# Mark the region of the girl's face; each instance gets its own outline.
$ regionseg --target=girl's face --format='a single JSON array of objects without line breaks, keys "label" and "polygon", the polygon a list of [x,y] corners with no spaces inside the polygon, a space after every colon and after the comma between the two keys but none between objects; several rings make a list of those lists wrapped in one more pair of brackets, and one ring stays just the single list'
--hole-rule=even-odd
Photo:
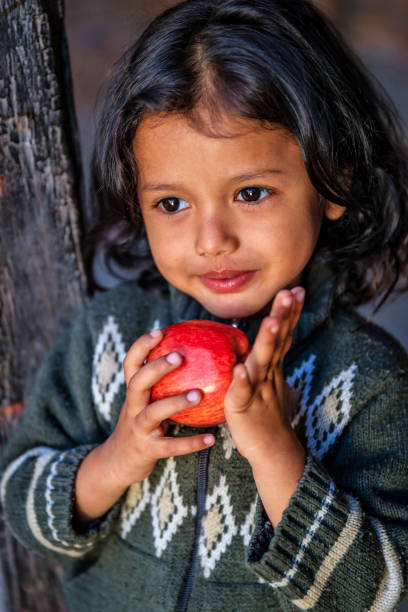
[{"label": "girl's face", "polygon": [[309,181],[300,149],[293,137],[284,128],[266,129],[258,121],[226,117],[221,126],[222,137],[211,137],[195,129],[183,115],[156,115],[144,119],[137,130],[133,145],[138,168],[138,196],[153,258],[162,275],[177,288],[193,297],[214,315],[224,318],[246,317],[260,311],[271,302],[278,291],[301,283],[301,275],[313,252],[319,235],[323,214],[333,220],[344,212],[341,207],[321,199]]}]

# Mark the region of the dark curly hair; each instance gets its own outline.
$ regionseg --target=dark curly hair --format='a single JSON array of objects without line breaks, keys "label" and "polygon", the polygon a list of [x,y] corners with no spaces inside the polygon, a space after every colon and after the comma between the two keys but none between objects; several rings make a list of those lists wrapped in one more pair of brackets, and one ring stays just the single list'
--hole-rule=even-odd
[{"label": "dark curly hair", "polygon": [[[153,21],[119,61],[108,89],[96,139],[93,169],[94,191],[98,197],[101,216],[89,242],[89,258],[102,251],[111,262],[125,269],[136,271],[141,284],[155,286],[159,276],[149,255],[137,199],[137,161],[133,158],[132,141],[139,123],[148,113],[185,113],[198,128],[216,136],[217,118],[223,110],[260,121],[266,126],[280,123],[294,135],[302,151],[307,172],[314,187],[324,198],[346,207],[345,214],[337,221],[324,220],[315,254],[331,265],[336,279],[337,298],[344,303],[359,305],[376,298],[382,303],[394,289],[405,290],[408,273],[408,172],[407,153],[402,137],[404,132],[394,106],[383,89],[369,73],[318,9],[307,0],[187,0],[167,10]],[[209,110],[212,120],[207,123],[196,109],[200,106]]]}]

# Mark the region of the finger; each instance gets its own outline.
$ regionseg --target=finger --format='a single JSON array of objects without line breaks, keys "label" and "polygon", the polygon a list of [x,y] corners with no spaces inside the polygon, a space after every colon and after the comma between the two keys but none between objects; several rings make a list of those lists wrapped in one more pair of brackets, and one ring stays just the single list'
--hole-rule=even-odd
[{"label": "finger", "polygon": [[305,292],[304,288],[299,286],[291,289],[292,295],[294,296],[295,300],[293,305],[292,312],[293,317],[291,321],[291,326],[292,324],[293,330],[295,328],[301,313],[304,304]]},{"label": "finger", "polygon": [[285,356],[289,350],[292,343],[294,330],[299,320],[304,301],[305,292],[302,287],[296,287],[291,290],[292,296],[292,302],[289,320],[286,331],[286,334],[280,345],[280,352],[278,364],[283,365],[283,361]]},{"label": "finger", "polygon": [[161,330],[153,330],[153,331],[138,338],[132,345],[126,355],[123,363],[125,380],[127,386],[131,377],[142,368],[143,364],[151,350],[160,342],[163,336]]},{"label": "finger", "polygon": [[278,341],[281,342],[286,335],[287,330],[289,326],[292,306],[294,300],[292,294],[290,290],[281,290],[276,296],[273,302],[271,310],[270,315],[278,317],[282,321],[280,328],[278,337]]},{"label": "finger", "polygon": [[139,426],[146,432],[150,432],[156,429],[165,421],[177,413],[199,404],[202,398],[202,394],[200,390],[194,389],[182,394],[177,395],[153,402],[146,406],[137,416]]},{"label": "finger", "polygon": [[271,369],[275,368],[279,364],[283,362],[283,359],[287,345],[291,343],[291,332],[292,310],[295,300],[293,295],[290,290],[279,291],[272,306],[271,315],[277,317],[279,321],[279,330],[277,334],[277,345],[271,363]]},{"label": "finger", "polygon": [[242,412],[246,410],[253,396],[253,390],[245,364],[242,363],[235,366],[233,370],[233,376],[231,384],[224,398],[224,404],[225,412]]},{"label": "finger", "polygon": [[139,369],[130,379],[128,383],[127,394],[127,399],[129,404],[141,404],[145,405],[148,403],[152,386],[160,380],[167,374],[171,372],[181,365],[183,359],[180,353],[172,352],[148,363]]},{"label": "finger", "polygon": [[159,437],[156,442],[157,447],[158,458],[165,458],[193,453],[213,445],[215,441],[214,435],[210,434],[198,434],[200,435],[181,437]]},{"label": "finger", "polygon": [[253,346],[245,362],[249,378],[253,385],[260,381],[264,380],[270,367],[272,358],[277,345],[277,335],[280,325],[280,320],[276,317],[269,316],[264,318],[262,322]]}]

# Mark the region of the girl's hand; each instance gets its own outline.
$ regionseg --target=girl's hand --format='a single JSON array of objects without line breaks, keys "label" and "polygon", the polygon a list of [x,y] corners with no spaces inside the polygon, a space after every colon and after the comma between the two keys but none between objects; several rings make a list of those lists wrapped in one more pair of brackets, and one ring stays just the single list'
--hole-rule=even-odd
[{"label": "girl's hand", "polygon": [[253,347],[245,362],[234,367],[233,380],[225,398],[225,413],[230,432],[238,451],[247,459],[253,468],[281,453],[289,452],[299,444],[290,424],[290,409],[294,400],[291,389],[284,379],[283,368],[284,357],[291,346],[293,331],[298,321],[304,301],[304,290],[300,286],[290,290],[283,290],[278,293],[273,302],[270,313],[262,322]]},{"label": "girl's hand", "polygon": [[160,329],[139,338],[128,351],[124,361],[124,371],[127,390],[126,400],[123,406],[115,429],[105,444],[109,449],[111,475],[125,487],[145,479],[152,471],[158,459],[187,454],[201,450],[214,443],[214,436],[206,434],[178,438],[165,436],[168,425],[165,421],[178,412],[199,403],[201,399],[201,391],[195,390],[165,399],[150,403],[151,387],[164,376],[182,364],[182,356],[177,353],[171,353],[143,365],[149,353],[163,337]]},{"label": "girl's hand", "polygon": [[143,365],[149,353],[162,337],[162,333],[158,330],[138,338],[129,350],[124,361],[124,371],[127,388],[126,399],[119,416],[118,422],[111,436],[103,443],[92,450],[84,459],[80,465],[76,475],[74,493],[73,523],[76,530],[82,533],[87,530],[91,520],[101,517],[111,508],[131,484],[142,481],[151,473],[157,460],[161,458],[185,454],[201,450],[213,444],[214,436],[207,434],[177,438],[164,436],[167,426],[166,420],[181,410],[198,403],[201,399],[200,391],[192,390],[186,393],[152,403],[150,403],[150,388],[165,375],[178,367],[182,362],[181,354],[173,353]]}]

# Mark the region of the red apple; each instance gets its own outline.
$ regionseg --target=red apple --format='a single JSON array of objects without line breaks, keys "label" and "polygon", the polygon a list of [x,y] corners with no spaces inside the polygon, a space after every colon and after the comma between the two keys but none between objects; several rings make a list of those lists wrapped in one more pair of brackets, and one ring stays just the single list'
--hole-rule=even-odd
[{"label": "red apple", "polygon": [[206,320],[192,320],[174,324],[163,331],[163,340],[150,352],[147,362],[174,351],[183,355],[183,362],[178,368],[166,375],[152,387],[151,394],[152,402],[195,389],[200,389],[204,397],[199,404],[173,415],[171,420],[186,425],[197,427],[208,427],[225,422],[224,407],[224,398],[232,379],[232,372],[236,363],[243,361],[249,352],[250,344],[245,333],[233,326]]}]

